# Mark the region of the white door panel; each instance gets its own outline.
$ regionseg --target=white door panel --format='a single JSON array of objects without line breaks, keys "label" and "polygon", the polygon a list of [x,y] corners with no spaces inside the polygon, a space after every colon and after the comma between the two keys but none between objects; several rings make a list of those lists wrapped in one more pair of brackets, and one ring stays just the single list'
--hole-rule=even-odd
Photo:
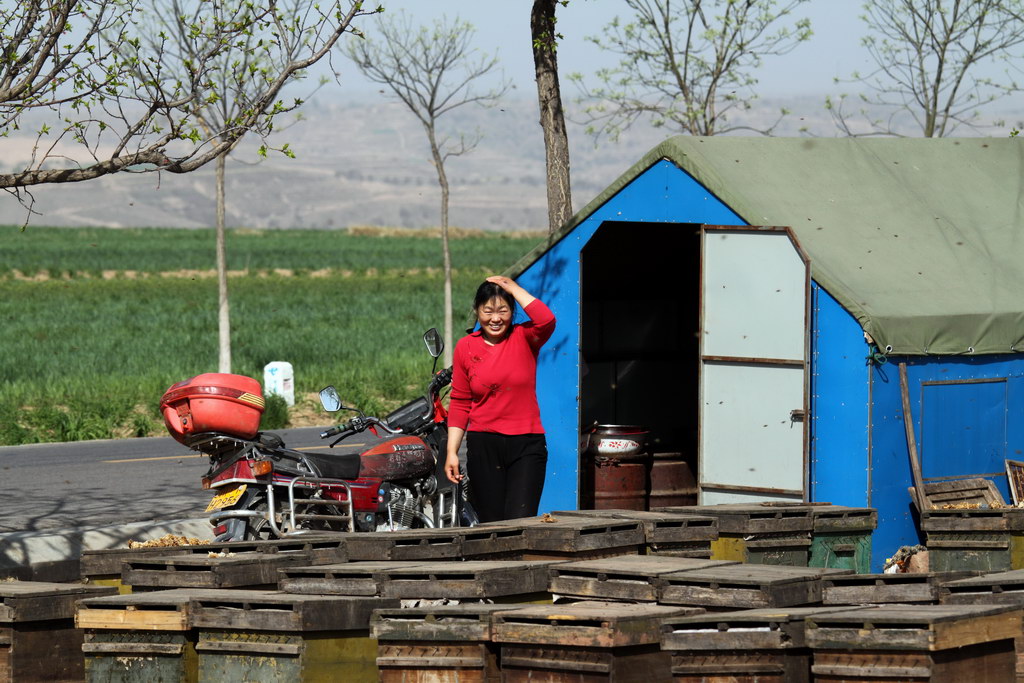
[{"label": "white door panel", "polygon": [[702,504],[801,499],[805,498],[807,350],[807,305],[809,284],[807,263],[786,230],[772,230],[704,228],[702,266],[699,478]]}]

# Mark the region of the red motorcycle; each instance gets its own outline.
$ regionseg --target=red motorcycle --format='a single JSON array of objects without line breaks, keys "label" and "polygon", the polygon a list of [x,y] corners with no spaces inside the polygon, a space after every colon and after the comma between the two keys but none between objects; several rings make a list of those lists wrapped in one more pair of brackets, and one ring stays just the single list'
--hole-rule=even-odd
[{"label": "red motorcycle", "polygon": [[[326,411],[353,410],[358,416],[321,434],[321,438],[337,437],[330,446],[365,430],[390,435],[364,452],[333,455],[314,454],[288,449],[277,435],[257,432],[263,401],[258,381],[238,375],[208,373],[174,385],[165,393],[160,405],[169,431],[177,440],[210,457],[210,466],[202,485],[217,492],[207,508],[218,541],[276,538],[320,531],[374,531],[475,525],[476,516],[467,500],[468,479],[457,485],[449,482],[443,472],[447,430],[441,391],[451,383],[450,368],[433,374],[426,393],[382,418],[367,416],[357,409],[344,406],[333,385],[319,392]],[[424,334],[424,341],[436,364],[445,344],[435,328]]]}]

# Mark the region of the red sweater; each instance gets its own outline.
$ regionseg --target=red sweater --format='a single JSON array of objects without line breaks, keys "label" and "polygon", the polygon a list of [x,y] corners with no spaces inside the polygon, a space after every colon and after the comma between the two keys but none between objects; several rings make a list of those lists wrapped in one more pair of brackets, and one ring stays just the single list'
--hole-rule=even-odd
[{"label": "red sweater", "polygon": [[530,318],[529,322],[514,325],[506,338],[495,346],[486,344],[479,329],[458,341],[453,354],[453,373],[448,420],[448,426],[476,431],[511,435],[544,433],[536,396],[536,363],[538,352],[554,331],[556,318],[545,304],[536,299],[524,309]]}]

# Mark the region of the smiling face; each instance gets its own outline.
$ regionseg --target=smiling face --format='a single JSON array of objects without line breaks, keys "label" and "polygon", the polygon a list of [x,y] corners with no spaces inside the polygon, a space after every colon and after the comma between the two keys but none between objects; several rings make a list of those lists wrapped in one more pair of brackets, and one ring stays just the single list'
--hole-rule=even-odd
[{"label": "smiling face", "polygon": [[499,297],[494,297],[477,308],[477,316],[485,341],[494,344],[503,340],[510,328],[512,316],[512,309],[506,301]]}]

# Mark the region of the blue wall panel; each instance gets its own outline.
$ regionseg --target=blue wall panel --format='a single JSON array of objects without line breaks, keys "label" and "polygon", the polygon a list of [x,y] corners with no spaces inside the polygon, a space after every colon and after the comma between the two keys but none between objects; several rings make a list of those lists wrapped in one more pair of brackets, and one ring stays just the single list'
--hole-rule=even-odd
[{"label": "blue wall panel", "polygon": [[865,361],[868,349],[860,325],[838,302],[816,283],[812,283],[811,440],[810,500],[857,507],[868,506],[870,493],[869,422],[869,368]]},{"label": "blue wall panel", "polygon": [[519,276],[518,281],[529,291],[550,306],[558,320],[555,333],[541,352],[538,365],[538,395],[543,423],[547,434],[549,457],[547,478],[540,506],[541,511],[576,508],[578,501],[579,393],[580,251],[605,221],[658,222],[666,223],[744,225],[744,221],[683,171],[670,162],[660,160],[589,216]]},{"label": "blue wall panel", "polygon": [[[1005,498],[1009,495],[1002,464],[1003,458],[1019,459],[1024,446],[1024,359],[1013,355],[967,357],[907,358],[909,394],[915,434],[925,478],[990,474]],[[873,469],[871,502],[879,511],[879,528],[874,537],[874,569],[901,546],[920,542],[907,489],[913,485],[904,426],[897,357],[872,371],[872,396],[871,453]],[[1006,381],[957,384],[988,379]]]}]

